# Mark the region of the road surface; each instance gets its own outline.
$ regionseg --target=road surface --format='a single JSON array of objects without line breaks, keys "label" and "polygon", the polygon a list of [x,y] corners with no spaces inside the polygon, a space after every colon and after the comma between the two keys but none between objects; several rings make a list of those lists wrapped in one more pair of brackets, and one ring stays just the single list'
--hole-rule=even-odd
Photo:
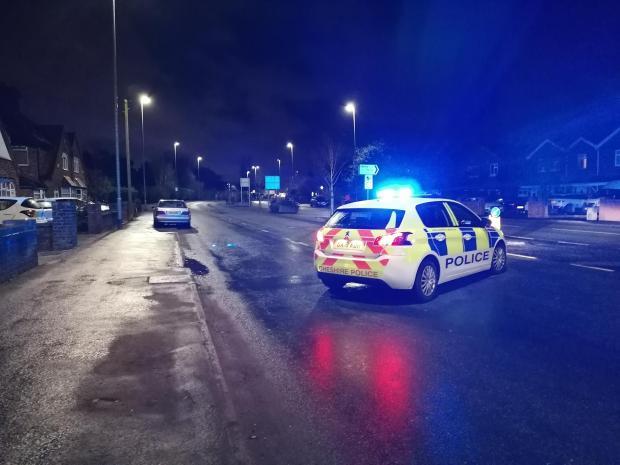
[{"label": "road surface", "polygon": [[406,293],[390,293],[358,286],[333,295],[316,278],[312,265],[313,238],[324,213],[307,209],[296,215],[275,216],[254,208],[235,208],[201,202],[192,205],[194,229],[180,232],[181,246],[189,263],[209,272],[196,275],[211,331],[250,452],[256,463],[343,464],[558,463],[587,464],[620,463],[620,376],[620,312],[620,228],[572,222],[506,220],[510,267],[504,275],[471,277],[442,286],[438,299],[424,305],[413,302]]}]

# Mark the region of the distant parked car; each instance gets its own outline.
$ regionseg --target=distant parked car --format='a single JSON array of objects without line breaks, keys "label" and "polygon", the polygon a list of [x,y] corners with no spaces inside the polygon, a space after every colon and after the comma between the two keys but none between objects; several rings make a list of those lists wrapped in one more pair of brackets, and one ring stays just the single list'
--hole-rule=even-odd
[{"label": "distant parked car", "polygon": [[33,219],[39,222],[46,222],[51,215],[51,208],[45,208],[37,202],[34,198],[28,197],[0,197],[0,223],[1,223],[7,220],[22,220]]},{"label": "distant parked car", "polygon": [[329,203],[327,199],[323,196],[313,196],[310,202],[310,206],[314,208],[325,208],[327,207]]},{"label": "distant parked car", "polygon": [[274,199],[270,204],[269,208],[272,213],[294,213],[294,214],[298,213],[299,208],[299,204],[293,200],[286,198],[282,199]]},{"label": "distant parked car", "polygon": [[171,200],[161,199],[153,211],[153,223],[155,228],[165,225],[178,225],[187,227],[191,227],[191,214],[189,209],[183,200]]}]

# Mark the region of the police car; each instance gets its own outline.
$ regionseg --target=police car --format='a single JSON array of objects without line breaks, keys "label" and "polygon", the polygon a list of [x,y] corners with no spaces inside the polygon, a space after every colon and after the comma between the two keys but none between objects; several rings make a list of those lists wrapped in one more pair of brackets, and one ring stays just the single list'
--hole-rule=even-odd
[{"label": "police car", "polygon": [[323,228],[317,232],[314,256],[314,262],[319,278],[330,289],[339,288],[350,282],[369,284],[381,282],[394,289],[412,289],[420,301],[428,301],[435,297],[438,285],[452,280],[483,271],[502,273],[506,267],[506,245],[503,233],[490,225],[490,221],[479,217],[461,203],[447,199],[417,198],[410,197],[371,200],[351,203],[338,208]]}]

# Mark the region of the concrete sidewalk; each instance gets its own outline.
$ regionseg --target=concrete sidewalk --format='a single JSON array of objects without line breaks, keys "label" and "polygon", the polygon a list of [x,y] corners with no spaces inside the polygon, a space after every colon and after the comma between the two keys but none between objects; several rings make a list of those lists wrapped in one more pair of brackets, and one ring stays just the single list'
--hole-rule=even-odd
[{"label": "concrete sidewalk", "polygon": [[235,457],[219,406],[225,403],[218,387],[218,363],[206,327],[195,285],[186,270],[180,267],[181,259],[175,233],[154,231],[149,214],[142,216],[128,226],[78,250],[68,260],[37,267],[0,287],[0,463],[15,464],[142,464],[227,463],[226,457]]}]

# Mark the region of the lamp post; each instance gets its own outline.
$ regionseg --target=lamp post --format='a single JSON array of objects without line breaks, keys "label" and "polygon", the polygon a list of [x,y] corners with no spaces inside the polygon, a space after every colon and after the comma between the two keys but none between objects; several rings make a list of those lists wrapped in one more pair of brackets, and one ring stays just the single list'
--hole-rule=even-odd
[{"label": "lamp post", "polygon": [[175,197],[178,192],[178,182],[177,161],[177,148],[180,144],[180,142],[176,141],[173,143],[174,157],[174,161],[175,181]]},{"label": "lamp post", "polygon": [[200,163],[203,159],[203,157],[201,156],[197,156],[196,161],[197,159],[197,174],[198,180],[200,177]]},{"label": "lamp post", "polygon": [[292,173],[291,178],[291,185],[289,189],[290,190],[291,190],[293,185],[295,173],[294,168],[294,146],[292,142],[287,142],[286,147],[290,150],[291,156],[291,169]]},{"label": "lamp post", "polygon": [[256,166],[252,166],[251,169],[254,170],[255,186],[255,188],[259,202],[259,208],[262,208],[261,201],[260,193],[259,193],[258,189],[257,174],[257,170],[260,168],[257,164]]},{"label": "lamp post", "polygon": [[152,101],[150,97],[146,94],[142,94],[139,98],[140,105],[141,111],[141,128],[142,150],[142,163],[143,185],[144,204],[146,207],[147,201],[146,187],[145,164],[145,146],[144,123],[144,106],[149,105]]},{"label": "lamp post", "polygon": [[130,144],[129,137],[129,109],[128,100],[124,98],[124,112],[125,134],[126,167],[127,171],[127,196],[128,216],[127,214],[128,221],[132,219],[134,214],[132,194],[131,164]]},{"label": "lamp post", "polygon": [[278,175],[280,178],[281,174],[281,159],[277,158],[279,159],[276,159],[276,160],[278,164]]},{"label": "lamp post", "polygon": [[348,102],[345,106],[344,108],[346,112],[352,114],[353,128],[353,135],[354,149],[355,153],[357,151],[356,138],[356,107],[354,103],[355,102]]},{"label": "lamp post", "polygon": [[122,222],[122,206],[121,191],[120,168],[120,155],[119,138],[118,115],[118,94],[117,49],[116,18],[116,4],[115,0],[112,0],[113,26],[113,74],[114,114],[115,146],[116,181],[117,195],[117,224],[120,229]]}]

